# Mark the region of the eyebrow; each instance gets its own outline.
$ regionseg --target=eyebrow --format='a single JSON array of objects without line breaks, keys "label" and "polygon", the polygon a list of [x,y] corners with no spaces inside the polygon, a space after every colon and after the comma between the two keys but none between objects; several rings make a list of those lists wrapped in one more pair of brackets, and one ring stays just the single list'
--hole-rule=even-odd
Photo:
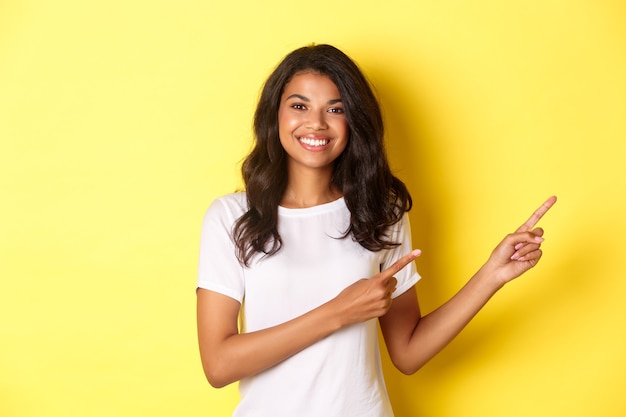
[{"label": "eyebrow", "polygon": [[[298,94],[292,94],[285,99],[288,100],[295,98],[305,102],[310,102],[310,99],[302,95]],[[327,104],[332,105],[343,101],[342,100],[341,98],[336,98],[338,99],[333,99],[328,101]]]}]

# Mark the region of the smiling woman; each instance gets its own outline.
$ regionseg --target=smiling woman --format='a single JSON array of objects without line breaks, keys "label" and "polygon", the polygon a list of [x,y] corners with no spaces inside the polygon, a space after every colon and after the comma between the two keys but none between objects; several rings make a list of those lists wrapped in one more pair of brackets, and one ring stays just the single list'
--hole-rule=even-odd
[{"label": "smiling woman", "polygon": [[[297,74],[286,84],[278,112],[278,120],[280,141],[287,155],[288,178],[292,183],[288,183],[280,205],[294,208],[318,205],[337,199],[341,194],[330,180],[335,162],[347,146],[349,129],[338,89],[329,77],[317,73],[305,72]],[[309,190],[309,187],[301,187],[292,182],[300,179],[309,178],[325,188],[311,194],[316,197],[315,201],[310,200],[310,195],[297,195],[298,190]],[[319,182],[318,175],[325,176],[324,181]],[[316,171],[307,174],[310,169]],[[317,197],[322,197],[321,201]]]},{"label": "smiling woman", "polygon": [[[397,369],[408,374],[416,371],[453,339],[499,288],[535,265],[541,257],[542,229],[533,227],[556,201],[554,197],[545,202],[526,223],[499,244],[487,262],[453,298],[432,313],[422,317],[414,287],[419,278],[412,261],[422,252],[412,249],[408,215],[412,202],[405,185],[390,172],[383,144],[383,127],[378,103],[356,64],[338,49],[326,44],[297,49],[285,58],[266,82],[255,115],[256,144],[242,168],[247,191],[217,198],[206,213],[203,227],[197,295],[198,332],[202,364],[208,381],[217,388],[240,380],[241,399],[234,416],[310,417],[389,417],[394,416],[382,373],[378,337],[379,322],[389,354]],[[243,319],[240,332],[238,317]]]}]

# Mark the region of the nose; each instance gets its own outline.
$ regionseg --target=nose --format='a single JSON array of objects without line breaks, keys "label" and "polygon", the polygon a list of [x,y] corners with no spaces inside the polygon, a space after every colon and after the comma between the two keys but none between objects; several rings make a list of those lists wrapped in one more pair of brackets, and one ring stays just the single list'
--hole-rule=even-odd
[{"label": "nose", "polygon": [[325,116],[326,116],[325,111],[310,111],[309,114],[309,119],[308,121],[309,127],[315,130],[322,130],[328,127]]}]

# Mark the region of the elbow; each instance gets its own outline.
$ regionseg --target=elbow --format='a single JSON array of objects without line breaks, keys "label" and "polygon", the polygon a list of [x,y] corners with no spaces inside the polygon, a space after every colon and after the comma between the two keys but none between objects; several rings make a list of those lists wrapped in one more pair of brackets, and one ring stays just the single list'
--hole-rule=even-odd
[{"label": "elbow", "polygon": [[229,382],[214,375],[205,373],[208,383],[214,388],[222,388],[230,384],[229,383]]},{"label": "elbow", "polygon": [[217,389],[222,388],[230,384],[229,382],[224,382],[220,380],[213,379],[207,376],[207,379],[209,383],[212,387]]},{"label": "elbow", "polygon": [[415,373],[420,369],[421,369],[421,366],[417,366],[409,367],[406,366],[402,367],[396,366],[396,367],[399,371],[405,375],[409,376],[414,374]]},{"label": "elbow", "polygon": [[421,369],[424,363],[415,361],[411,361],[407,360],[403,361],[398,361],[392,360],[394,365],[402,374],[410,376],[414,374]]},{"label": "elbow", "polygon": [[214,388],[222,388],[236,381],[236,380],[229,376],[228,369],[222,365],[218,363],[212,364],[203,364],[203,368],[205,376],[209,384]]}]

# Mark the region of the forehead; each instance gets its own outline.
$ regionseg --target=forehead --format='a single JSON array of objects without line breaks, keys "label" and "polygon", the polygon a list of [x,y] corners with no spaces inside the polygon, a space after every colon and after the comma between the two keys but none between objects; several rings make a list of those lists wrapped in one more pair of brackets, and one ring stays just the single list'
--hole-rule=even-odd
[{"label": "forehead", "polygon": [[305,93],[312,95],[330,95],[335,96],[332,98],[340,98],[339,90],[334,82],[326,75],[312,71],[305,71],[294,74],[293,76],[287,83],[284,88],[283,97],[293,94],[301,94],[306,95]]}]

